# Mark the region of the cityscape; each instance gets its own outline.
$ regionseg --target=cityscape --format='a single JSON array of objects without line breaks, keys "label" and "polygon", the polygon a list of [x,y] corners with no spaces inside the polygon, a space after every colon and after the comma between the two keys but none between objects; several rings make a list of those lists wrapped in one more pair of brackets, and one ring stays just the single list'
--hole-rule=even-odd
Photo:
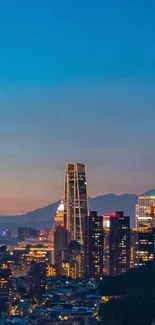
[{"label": "cityscape", "polygon": [[155,152],[154,148],[155,130],[155,1],[137,0],[116,1],[90,0],[4,0],[0,2],[0,325],[155,325]]},{"label": "cityscape", "polygon": [[132,270],[136,272],[150,265],[154,266],[155,252],[155,196],[139,196],[135,209],[135,217],[136,227],[132,228],[130,224],[130,216],[125,216],[123,211],[112,211],[104,215],[98,215],[97,211],[89,211],[88,192],[89,182],[87,175],[86,165],[81,163],[67,163],[65,167],[64,188],[64,196],[56,210],[53,223],[51,218],[51,226],[43,229],[38,229],[27,227],[18,227],[18,233],[13,235],[8,228],[1,235],[1,240],[5,241],[0,248],[0,319],[2,323],[10,324],[14,323],[21,324],[64,324],[101,324],[103,319],[103,324],[111,324],[110,320],[106,321],[106,311],[102,310],[102,306],[107,306],[110,302],[122,299],[122,284],[117,288],[117,282]]}]

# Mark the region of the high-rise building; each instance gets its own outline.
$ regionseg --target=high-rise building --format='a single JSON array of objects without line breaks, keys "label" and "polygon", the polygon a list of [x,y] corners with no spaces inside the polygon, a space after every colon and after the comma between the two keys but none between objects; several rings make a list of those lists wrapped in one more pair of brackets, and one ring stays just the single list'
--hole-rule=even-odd
[{"label": "high-rise building", "polygon": [[[138,262],[137,259],[138,242],[138,232],[141,230],[138,228],[131,228],[130,233],[130,266],[131,268],[136,266]],[[145,226],[144,229],[147,229]]]},{"label": "high-rise building", "polygon": [[61,272],[61,265],[63,257],[63,252],[66,248],[69,242],[69,232],[64,227],[60,226],[56,228],[54,234],[54,262],[57,267],[58,273],[59,275]]},{"label": "high-rise building", "polygon": [[153,220],[151,212],[153,208],[154,210],[155,204],[155,196],[139,196],[138,200],[138,204],[136,204],[136,224],[137,228],[142,227],[150,227],[152,224]]},{"label": "high-rise building", "polygon": [[150,210],[151,224],[151,228],[155,228],[155,206],[152,206]]},{"label": "high-rise building", "polygon": [[64,253],[64,259],[62,263],[62,275],[70,276],[71,277],[75,279],[83,277],[82,276],[82,261],[81,246],[77,241],[73,240],[72,240],[67,247],[67,248]]},{"label": "high-rise building", "polygon": [[116,276],[121,274],[129,270],[130,266],[130,217],[125,217],[123,213],[124,212],[117,211],[116,212],[110,215],[108,215],[104,216],[103,220],[104,238],[104,247],[105,245],[104,254],[104,270],[105,274],[108,274],[112,276]]},{"label": "high-rise building", "polygon": [[28,273],[29,291],[33,294],[37,296],[41,296],[44,292],[45,291],[46,277],[46,272],[47,264],[45,263],[35,263],[37,262],[32,261],[30,265],[30,268]]},{"label": "high-rise building", "polygon": [[64,223],[65,227],[71,234],[72,239],[76,240],[81,244],[83,244],[84,220],[84,216],[88,215],[88,204],[87,187],[86,166],[79,163],[73,164],[66,164],[65,175],[65,186],[64,209]]},{"label": "high-rise building", "polygon": [[144,265],[148,262],[153,261],[155,256],[155,228],[150,228],[144,227],[142,228],[136,228],[132,229],[132,232],[134,232],[134,236],[135,240],[133,248],[134,250],[134,266],[140,266]]},{"label": "high-rise building", "polygon": [[13,284],[13,279],[12,274],[10,269],[0,269],[0,313],[5,315],[9,313],[11,309],[12,302]]},{"label": "high-rise building", "polygon": [[130,266],[130,217],[125,217],[123,213],[118,211],[114,214],[116,215],[111,216],[110,225],[109,241],[110,245],[109,249],[110,253],[110,275],[119,275],[129,270]]},{"label": "high-rise building", "polygon": [[140,266],[145,264],[150,261],[153,261],[154,259],[154,234],[151,229],[149,232],[149,230],[146,232],[139,232],[138,235],[138,250],[137,254],[138,264]]},{"label": "high-rise building", "polygon": [[110,258],[109,251],[109,240],[110,224],[110,216],[108,215],[109,216],[104,216],[103,218],[103,222],[104,238],[104,247],[103,264],[103,272],[105,275],[109,275],[109,256]]},{"label": "high-rise building", "polygon": [[103,273],[103,218],[102,216],[98,216],[96,211],[94,212],[90,212],[90,215],[84,217],[84,273],[85,277],[94,277],[101,276]]},{"label": "high-rise building", "polygon": [[54,228],[55,228],[59,226],[63,226],[64,224],[64,204],[62,200],[56,212],[54,220]]}]

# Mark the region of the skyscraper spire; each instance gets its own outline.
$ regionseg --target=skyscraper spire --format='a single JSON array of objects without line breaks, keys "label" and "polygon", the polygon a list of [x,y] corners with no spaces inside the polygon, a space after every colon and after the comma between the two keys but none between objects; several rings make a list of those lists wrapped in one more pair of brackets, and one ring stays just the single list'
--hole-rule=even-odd
[{"label": "skyscraper spire", "polygon": [[54,220],[54,226],[55,228],[59,226],[64,226],[64,204],[62,199],[61,202],[57,209]]}]

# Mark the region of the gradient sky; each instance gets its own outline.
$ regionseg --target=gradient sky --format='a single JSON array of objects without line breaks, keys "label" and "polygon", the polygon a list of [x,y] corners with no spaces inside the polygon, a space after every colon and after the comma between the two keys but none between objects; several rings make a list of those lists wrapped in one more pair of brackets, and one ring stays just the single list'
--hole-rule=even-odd
[{"label": "gradient sky", "polygon": [[89,193],[91,196],[112,192],[120,194],[126,192],[139,193],[151,188],[155,188],[155,2],[143,0],[111,0],[107,1],[101,0],[5,0],[0,3],[0,213],[7,214],[20,213],[43,206],[56,200],[63,196],[64,165],[66,161],[79,161],[87,164]]}]

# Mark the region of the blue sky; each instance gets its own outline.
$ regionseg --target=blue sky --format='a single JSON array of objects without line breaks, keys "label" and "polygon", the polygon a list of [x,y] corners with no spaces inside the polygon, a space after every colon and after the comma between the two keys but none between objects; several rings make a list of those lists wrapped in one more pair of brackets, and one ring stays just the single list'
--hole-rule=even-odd
[{"label": "blue sky", "polygon": [[36,0],[20,1],[7,0],[0,5],[0,156],[1,163],[0,174],[0,195],[1,213],[7,214],[30,210],[47,204],[63,196],[63,181],[64,165],[66,161],[76,161],[85,162],[88,167],[88,176],[89,194],[94,196],[103,193],[113,192],[117,193],[132,192],[140,193],[155,186],[154,162],[155,158],[154,147],[155,130],[154,126],[155,114],[155,3],[151,1],[106,1]]}]

